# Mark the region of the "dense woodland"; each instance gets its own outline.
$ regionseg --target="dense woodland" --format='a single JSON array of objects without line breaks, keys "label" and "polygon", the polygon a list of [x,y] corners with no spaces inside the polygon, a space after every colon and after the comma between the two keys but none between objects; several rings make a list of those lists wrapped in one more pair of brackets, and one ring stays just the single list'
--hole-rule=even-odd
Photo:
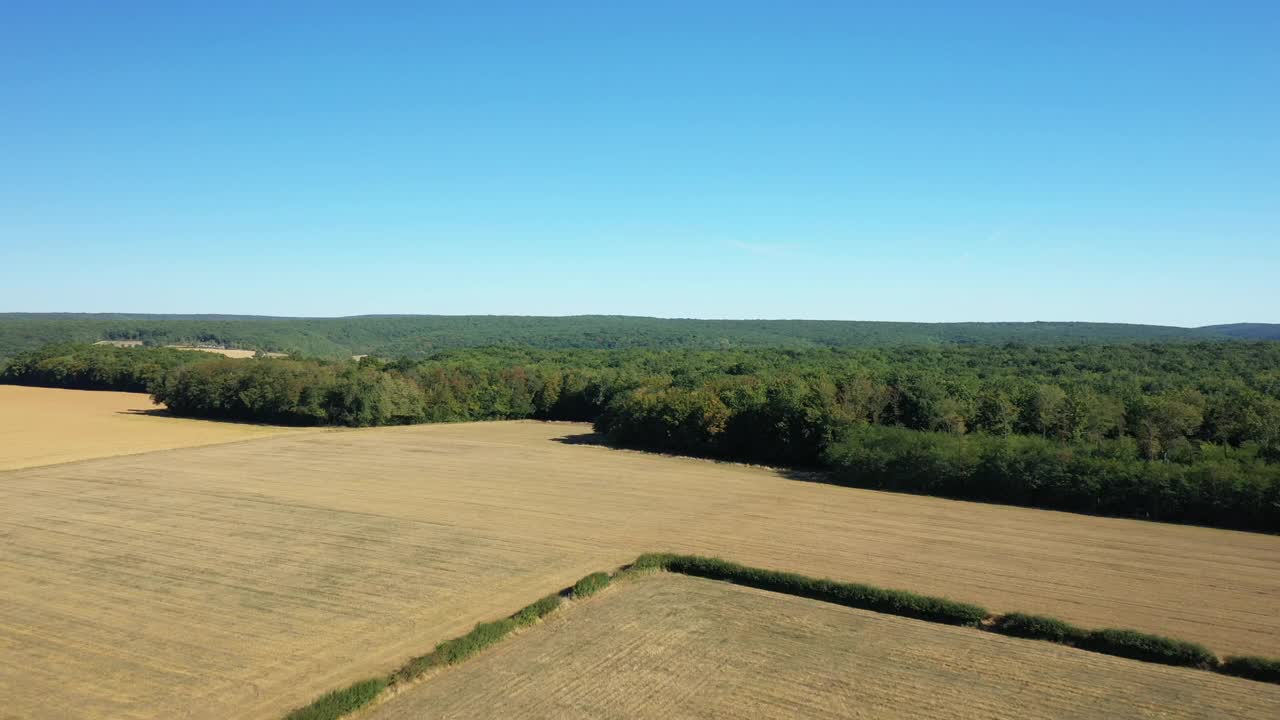
[{"label": "dense woodland", "polygon": [[805,350],[545,350],[507,347],[445,351],[423,359],[340,361],[289,359],[235,360],[164,349],[64,345],[18,356],[1,375],[2,382],[72,387],[145,389],[176,414],[275,423],[361,426],[511,418],[590,420],[605,439],[615,445],[801,468],[827,468],[832,479],[853,485],[1084,512],[1272,531],[1280,530],[1280,342],[1213,342],[1191,344],[905,347]]},{"label": "dense woodland", "polygon": [[608,316],[545,317],[495,316],[366,316],[342,318],[291,318],[213,315],[47,314],[0,313],[0,359],[50,344],[67,342],[90,343],[101,340],[139,340],[149,345],[193,344],[281,352],[296,356],[338,359],[365,354],[388,358],[425,358],[443,350],[501,345],[551,349],[723,349],[768,348],[803,349],[888,346],[928,346],[966,344],[1084,344],[1137,342],[1181,342],[1244,339],[1280,339],[1280,325],[1229,325],[1194,328],[1098,323],[919,323],[793,320],[706,320]]},{"label": "dense woodland", "polygon": [[109,390],[147,392],[161,383],[169,371],[182,365],[207,361],[212,357],[206,353],[166,348],[121,348],[109,346],[62,343],[23,353],[0,364],[0,383],[89,390]]}]

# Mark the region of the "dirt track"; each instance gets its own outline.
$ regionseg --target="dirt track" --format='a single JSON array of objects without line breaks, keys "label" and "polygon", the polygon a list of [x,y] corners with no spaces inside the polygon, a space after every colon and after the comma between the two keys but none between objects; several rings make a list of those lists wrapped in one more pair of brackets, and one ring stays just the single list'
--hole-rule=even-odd
[{"label": "dirt track", "polygon": [[462,665],[428,678],[362,716],[370,720],[525,718],[756,718],[779,720],[818,718],[1005,718],[1009,719],[1226,718],[1269,720],[1280,706],[1280,687],[1207,673],[1098,655],[1041,642],[1007,638],[977,631],[894,617],[704,580],[662,573],[624,582],[599,596],[573,606]]},{"label": "dirt track", "polygon": [[502,615],[593,570],[616,566],[649,549],[718,554],[747,563],[949,596],[1003,610],[1043,611],[1089,626],[1127,626],[1205,642],[1218,651],[1280,655],[1280,538],[862,491],[784,479],[772,471],[557,442],[587,432],[583,425],[520,422],[426,426],[301,434],[0,473],[0,694],[17,717],[269,718],[347,682],[386,670],[483,620]]}]

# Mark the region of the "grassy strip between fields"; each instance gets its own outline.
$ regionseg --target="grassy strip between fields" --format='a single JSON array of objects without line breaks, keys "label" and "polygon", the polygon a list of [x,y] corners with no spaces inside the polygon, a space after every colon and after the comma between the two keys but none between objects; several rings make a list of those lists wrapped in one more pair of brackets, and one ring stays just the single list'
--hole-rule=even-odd
[{"label": "grassy strip between fields", "polygon": [[1045,640],[1071,646],[1090,651],[1150,662],[1211,670],[1221,673],[1266,682],[1280,684],[1280,659],[1243,656],[1229,656],[1222,660],[1202,645],[1123,629],[1085,630],[1055,618],[1021,613],[1011,613],[993,618],[989,630],[1017,637]]},{"label": "grassy strip between fields", "polygon": [[681,555],[646,554],[637,559],[632,567],[636,569],[657,569],[732,583],[835,604],[952,625],[977,626],[991,614],[980,606],[896,590],[888,590],[867,585],[812,578],[796,574],[749,567],[715,558]]},{"label": "grassy strip between fields", "polygon": [[1202,645],[1124,629],[1087,630],[1050,617],[1020,613],[994,614],[979,606],[901,591],[813,578],[796,574],[749,567],[716,558],[682,555],[648,554],[640,557],[631,568],[662,570],[711,579],[858,608],[947,624],[981,627],[986,630],[1016,637],[1051,641],[1093,652],[1149,662],[1203,669],[1255,680],[1280,684],[1280,659],[1252,657],[1229,657],[1221,659]]},{"label": "grassy strip between fields", "polygon": [[1021,613],[993,614],[981,606],[907,592],[746,566],[717,558],[687,555],[647,553],[617,573],[598,572],[584,577],[563,593],[549,595],[500,620],[478,624],[468,634],[439,643],[432,652],[412,659],[388,676],[367,679],[329,693],[285,716],[285,720],[335,720],[372,702],[390,687],[410,683],[432,670],[456,664],[500,641],[515,630],[532,625],[559,609],[565,598],[581,599],[599,593],[616,577],[634,573],[664,571],[709,579],[861,609],[944,624],[972,627],[1015,637],[1050,641],[1089,651],[1149,662],[1203,669],[1254,680],[1280,684],[1280,659],[1253,657],[1228,657],[1222,660],[1202,645],[1123,629],[1085,630],[1055,618]]}]

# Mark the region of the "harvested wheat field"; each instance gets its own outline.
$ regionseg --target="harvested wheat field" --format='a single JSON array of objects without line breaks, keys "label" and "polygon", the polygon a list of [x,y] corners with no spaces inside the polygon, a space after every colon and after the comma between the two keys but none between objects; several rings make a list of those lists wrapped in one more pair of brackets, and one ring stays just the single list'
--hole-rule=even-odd
[{"label": "harvested wheat field", "polygon": [[96,392],[0,385],[0,470],[74,461],[91,458],[228,442],[297,431],[284,428],[183,419],[150,414],[159,409],[145,393]]},{"label": "harvested wheat field", "polygon": [[1023,610],[1057,615],[1082,625],[1131,627],[1204,642],[1219,652],[1280,655],[1280,537],[1102,518],[857,490],[786,479],[775,471],[556,441],[585,435],[588,425],[507,422],[439,425],[304,434],[5,472],[0,479],[0,692],[9,713],[26,718],[272,718],[331,689],[392,668],[480,621],[502,616],[590,572],[622,565],[646,550],[722,555],[747,564],[901,588],[981,603],[997,611]]},{"label": "harvested wheat field", "polygon": [[[184,345],[170,345],[165,347],[181,350],[199,351],[223,355],[229,358],[243,359],[256,357],[258,351],[250,349],[235,349],[211,347]],[[264,356],[278,358],[287,357],[287,353],[271,352],[263,352]]]},{"label": "harvested wheat field", "polygon": [[788,720],[811,718],[1190,718],[1274,718],[1280,707],[1280,687],[1194,670],[1097,655],[1044,642],[1008,638],[974,630],[900,618],[686,576],[660,573],[623,581],[601,595],[576,604],[455,668],[445,669],[360,716],[373,720],[525,718],[766,718]]}]

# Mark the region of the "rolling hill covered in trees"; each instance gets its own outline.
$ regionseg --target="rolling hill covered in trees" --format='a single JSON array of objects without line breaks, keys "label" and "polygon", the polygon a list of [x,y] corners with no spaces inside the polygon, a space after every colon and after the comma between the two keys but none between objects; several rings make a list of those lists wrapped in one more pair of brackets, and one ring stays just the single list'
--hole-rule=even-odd
[{"label": "rolling hill covered in trees", "polygon": [[53,343],[135,339],[149,345],[194,344],[282,352],[297,356],[333,358],[370,354],[385,358],[422,358],[443,350],[500,345],[515,345],[547,349],[721,349],[774,348],[797,349],[1021,343],[1031,345],[1069,345],[1140,342],[1189,342],[1209,340],[1280,339],[1280,324],[1244,324],[1192,328],[1104,323],[1050,322],[1018,323],[930,323],[788,320],[704,320],[592,315],[564,317],[390,315],[335,318],[299,318],[223,315],[188,315],[0,313],[0,359]]}]

